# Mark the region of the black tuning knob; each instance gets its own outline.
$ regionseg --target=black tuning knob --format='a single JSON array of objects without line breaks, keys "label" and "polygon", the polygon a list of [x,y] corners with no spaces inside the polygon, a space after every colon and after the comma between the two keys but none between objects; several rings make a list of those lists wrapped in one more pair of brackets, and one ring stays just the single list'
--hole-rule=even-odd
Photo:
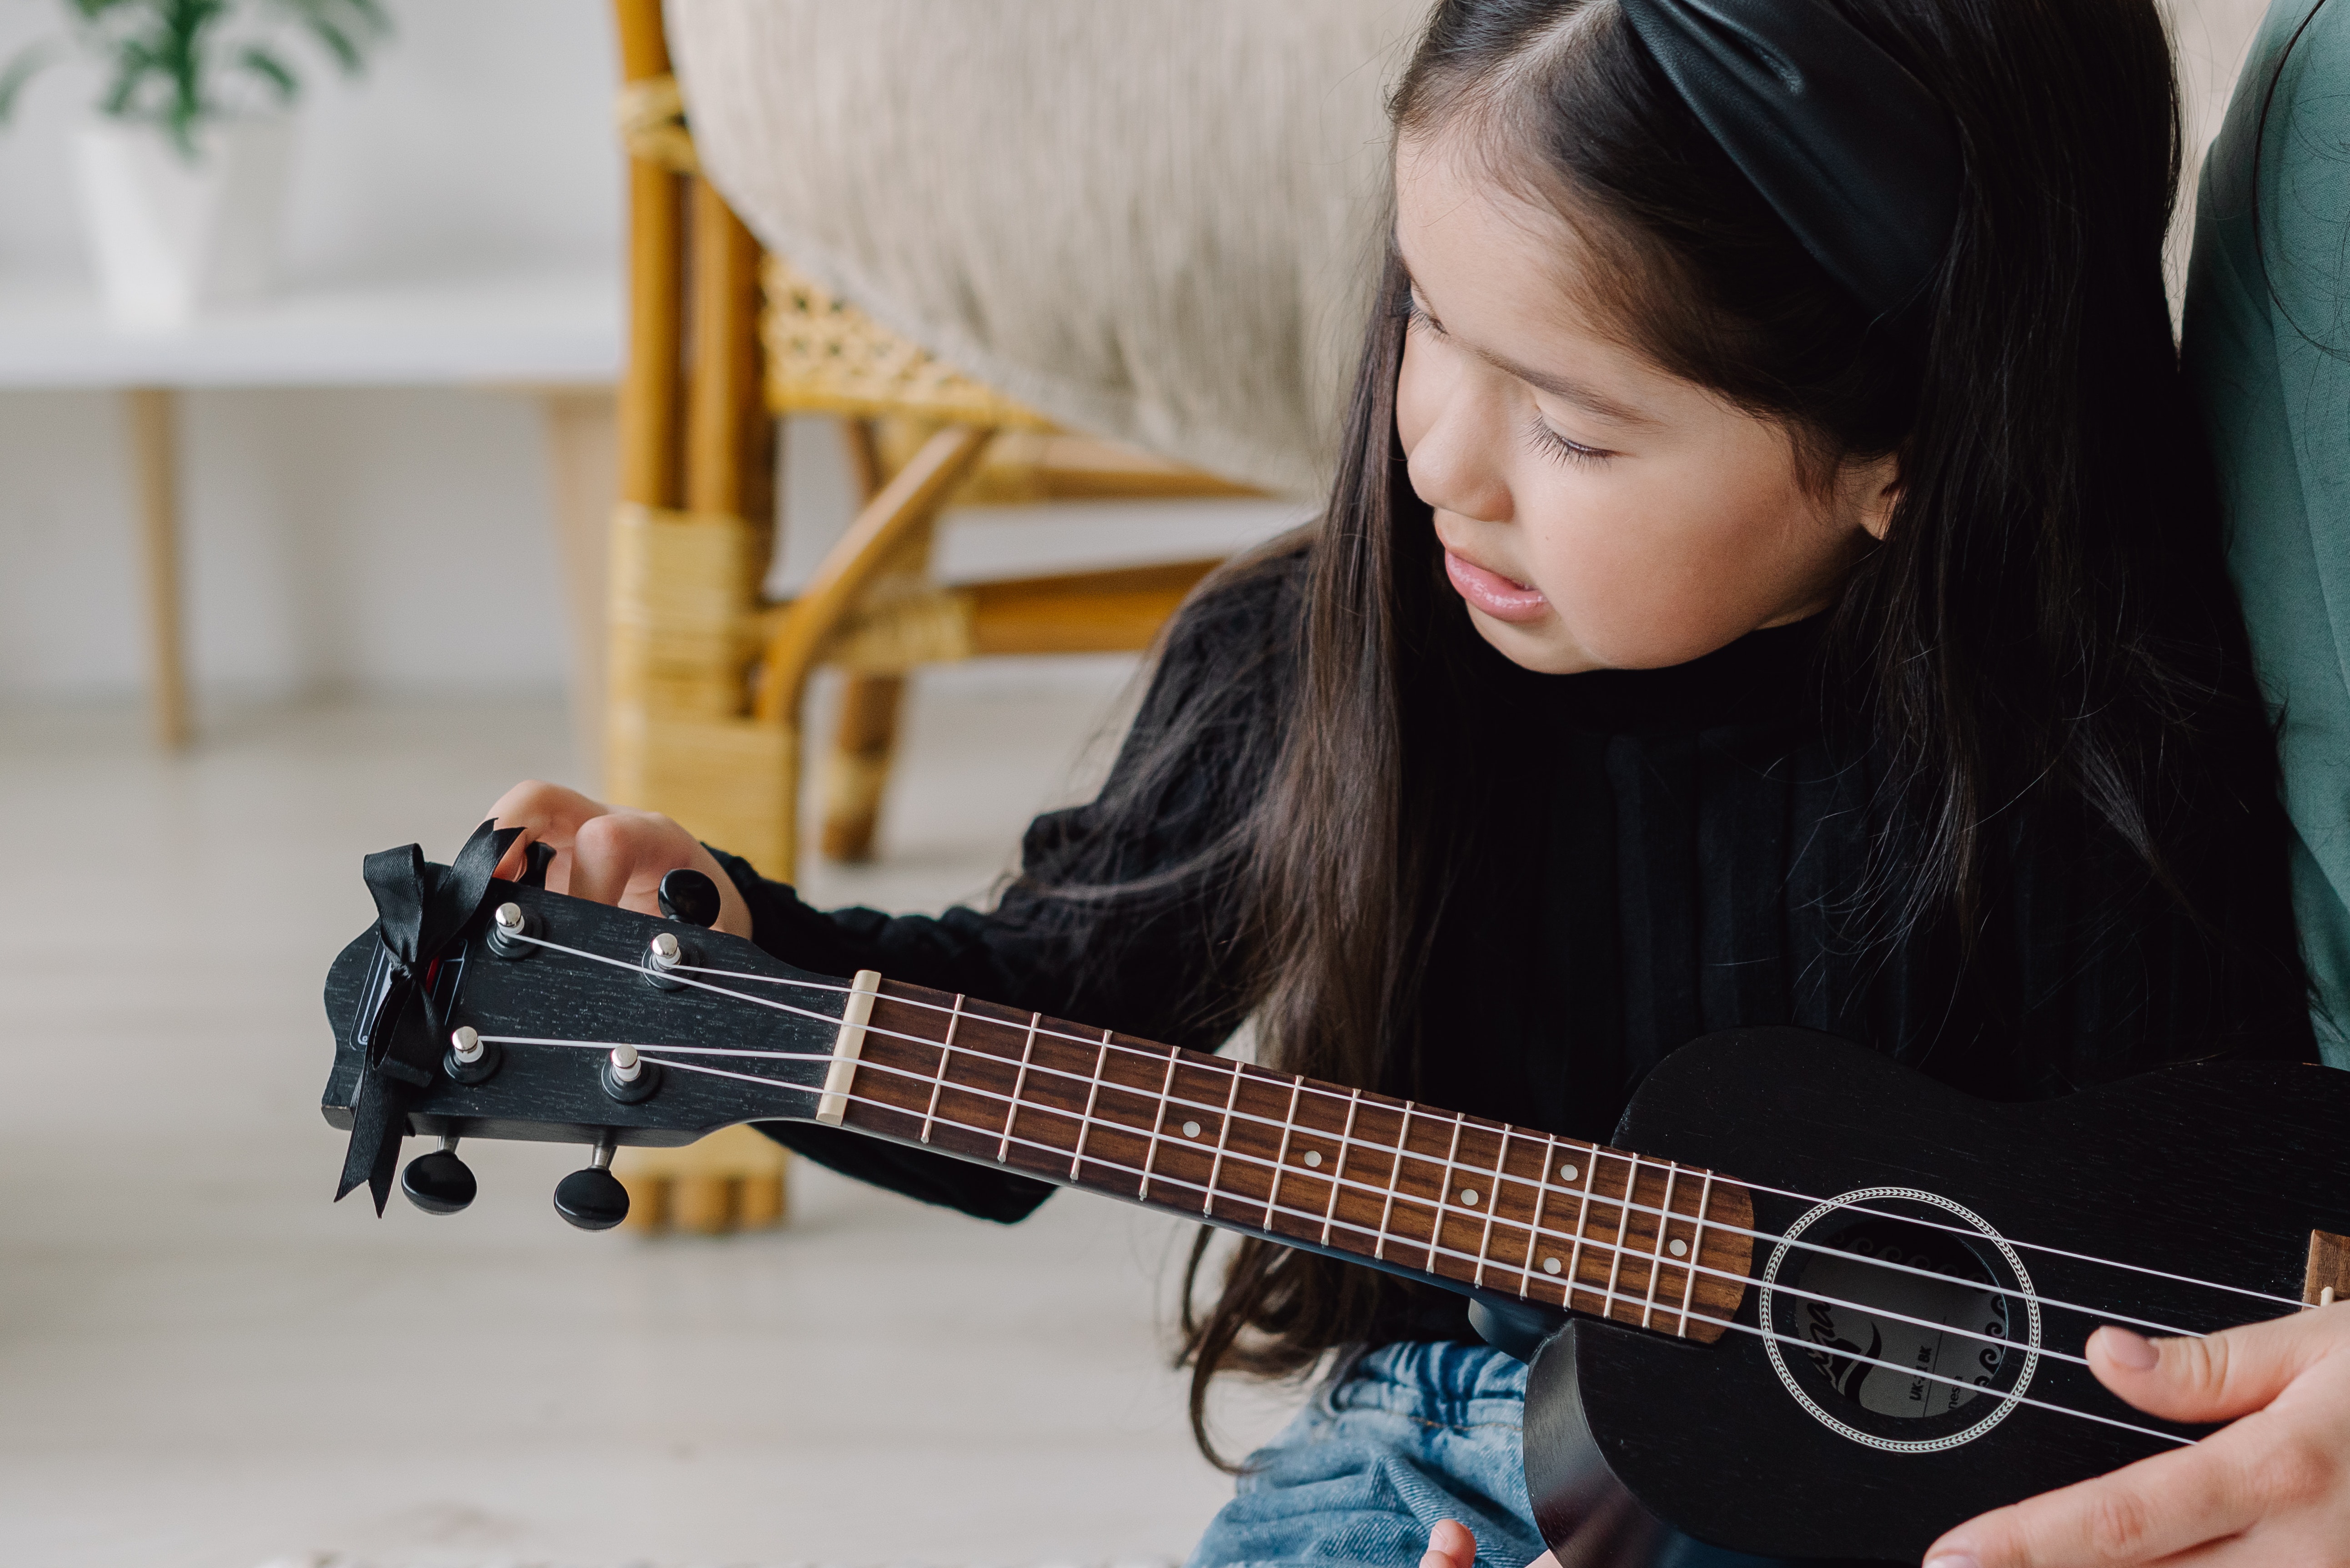
[{"label": "black tuning knob", "polygon": [[521,885],[540,889],[545,889],[548,871],[557,853],[552,846],[535,840],[525,847],[525,864],[522,876],[516,879]]},{"label": "black tuning knob", "polygon": [[682,867],[671,870],[661,878],[658,892],[659,909],[665,917],[702,928],[712,927],[722,909],[720,891],[709,877],[699,870]]},{"label": "black tuning knob", "polygon": [[401,1189],[414,1205],[427,1213],[446,1215],[461,1211],[473,1202],[477,1193],[477,1182],[472,1171],[454,1152],[458,1139],[453,1137],[442,1137],[440,1149],[421,1156],[410,1162],[402,1173]]},{"label": "black tuning knob", "polygon": [[608,1169],[616,1144],[608,1135],[598,1144],[589,1166],[571,1173],[558,1183],[554,1195],[554,1204],[559,1215],[575,1227],[594,1231],[608,1230],[623,1222],[629,1210],[629,1200],[626,1189]]}]

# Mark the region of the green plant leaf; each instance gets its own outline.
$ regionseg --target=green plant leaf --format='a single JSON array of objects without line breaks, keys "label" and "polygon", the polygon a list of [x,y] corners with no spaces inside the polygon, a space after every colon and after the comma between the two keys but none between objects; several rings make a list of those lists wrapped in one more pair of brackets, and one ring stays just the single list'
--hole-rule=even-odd
[{"label": "green plant leaf", "polygon": [[364,69],[363,55],[356,42],[333,21],[321,15],[312,15],[307,18],[306,25],[312,36],[333,57],[343,74],[348,77],[359,76]]},{"label": "green plant leaf", "polygon": [[299,83],[291,69],[271,51],[260,46],[248,46],[240,53],[238,64],[248,73],[262,79],[273,89],[280,106],[292,104],[298,96]]},{"label": "green plant leaf", "polygon": [[17,100],[27,83],[56,57],[56,45],[40,41],[20,49],[0,71],[0,126],[5,126],[11,118]]}]

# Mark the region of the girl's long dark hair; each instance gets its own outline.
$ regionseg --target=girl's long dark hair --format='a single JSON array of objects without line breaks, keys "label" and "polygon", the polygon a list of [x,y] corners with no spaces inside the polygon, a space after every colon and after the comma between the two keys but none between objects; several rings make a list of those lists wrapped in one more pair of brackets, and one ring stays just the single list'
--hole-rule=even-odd
[{"label": "girl's long dark hair", "polygon": [[[1828,0],[1941,99],[1960,130],[1967,173],[1961,213],[1921,316],[1898,327],[1871,321],[1792,237],[1673,93],[1610,0],[1443,0],[1393,101],[1399,136],[1472,135],[1496,174],[1545,198],[1603,259],[1626,334],[1665,367],[1786,428],[1811,472],[1849,457],[1898,453],[1903,490],[1887,537],[1858,561],[1833,614],[1829,669],[1882,782],[1863,937],[1884,944],[1934,931],[1963,953],[1984,921],[1986,867],[2002,815],[2024,800],[2060,799],[2119,841],[2152,888],[2225,947],[2241,880],[2214,860],[2277,813],[2273,753],[2223,563],[2216,486],[2176,356],[2159,256],[2181,162],[2178,104],[2168,40],[2151,0]],[[1409,1094],[1419,1067],[1422,961],[1472,853],[1490,697],[1470,675],[1474,632],[1442,585],[1428,509],[1409,490],[1394,428],[1407,284],[1390,257],[1364,343],[1331,501],[1307,547],[1285,712],[1246,770],[1265,782],[1236,830],[1193,869],[1225,908],[1263,1058],[1284,1071]],[[1329,1349],[1391,1333],[1395,1287],[1378,1276],[1251,1240],[1237,1245],[1211,1305],[1193,1307],[1205,1237],[1187,1275],[1183,1327],[1201,1448],[1207,1381],[1218,1370],[1301,1373]],[[2299,993],[2294,966],[2271,953],[2239,966]]]}]

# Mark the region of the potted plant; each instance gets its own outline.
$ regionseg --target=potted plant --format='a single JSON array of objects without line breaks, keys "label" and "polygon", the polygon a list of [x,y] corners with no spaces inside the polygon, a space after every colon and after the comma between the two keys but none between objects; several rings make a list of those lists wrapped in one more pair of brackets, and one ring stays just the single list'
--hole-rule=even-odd
[{"label": "potted plant", "polygon": [[348,78],[361,72],[369,50],[390,33],[389,18],[378,0],[64,0],[71,40],[47,40],[20,50],[0,71],[0,125],[6,122],[29,82],[55,60],[76,49],[99,66],[103,84],[93,119],[77,137],[77,169],[85,225],[102,294],[113,318],[127,326],[183,323],[205,306],[255,297],[266,289],[272,275],[290,151],[289,111],[302,87],[288,40],[304,37]]}]

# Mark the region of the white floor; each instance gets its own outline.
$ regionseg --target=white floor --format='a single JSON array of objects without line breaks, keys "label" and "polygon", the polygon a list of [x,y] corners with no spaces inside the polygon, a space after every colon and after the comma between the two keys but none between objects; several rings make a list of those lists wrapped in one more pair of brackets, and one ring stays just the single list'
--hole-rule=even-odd
[{"label": "white floor", "polygon": [[[190,757],[152,755],[134,712],[0,714],[0,1568],[424,1568],[428,1565],[1130,1562],[1179,1557],[1230,1487],[1190,1449],[1168,1329],[1184,1226],[1065,1196],[1024,1226],[1003,1231],[796,1168],[793,1225],[753,1238],[644,1241],[568,1230],[546,1200],[575,1153],[540,1146],[467,1146],[484,1195],[458,1218],[328,1204],[341,1142],[317,1116],[328,1044],[317,996],[328,958],[372,917],[358,872],[362,853],[417,837],[444,858],[498,789],[521,775],[572,774],[557,700],[536,702],[348,706],[217,715]],[[920,705],[888,862],[858,875],[811,877],[830,900],[928,909],[987,887],[1029,813],[1073,788],[1072,756],[1115,701],[1120,669],[1080,666],[1047,680],[941,678]],[[1236,1443],[1270,1430],[1294,1393],[1228,1397],[1225,1424]]]}]

